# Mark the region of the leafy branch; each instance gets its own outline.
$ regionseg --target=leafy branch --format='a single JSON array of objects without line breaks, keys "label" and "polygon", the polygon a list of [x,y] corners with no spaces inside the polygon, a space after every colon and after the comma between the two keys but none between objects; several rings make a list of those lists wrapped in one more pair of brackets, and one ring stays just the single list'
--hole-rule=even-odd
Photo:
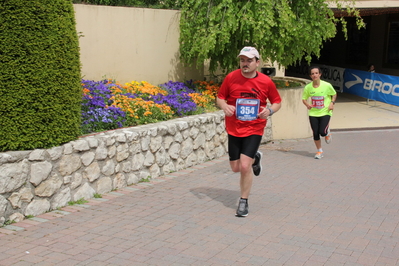
[{"label": "leafy branch", "polygon": [[[209,60],[210,71],[215,72],[218,68],[226,72],[237,68],[238,64],[236,57],[240,49],[245,46],[256,46],[264,61],[277,62],[281,65],[287,66],[299,61],[303,58],[310,62],[312,56],[319,57],[323,43],[336,35],[337,24],[341,23],[346,37],[346,22],[344,17],[336,17],[326,1],[321,0],[207,0],[185,0],[181,9],[180,32],[180,52],[182,61],[189,65],[196,63],[199,68]],[[358,26],[362,27],[363,23],[352,1],[343,3],[336,0],[338,10],[345,10],[347,14],[357,17]]]}]

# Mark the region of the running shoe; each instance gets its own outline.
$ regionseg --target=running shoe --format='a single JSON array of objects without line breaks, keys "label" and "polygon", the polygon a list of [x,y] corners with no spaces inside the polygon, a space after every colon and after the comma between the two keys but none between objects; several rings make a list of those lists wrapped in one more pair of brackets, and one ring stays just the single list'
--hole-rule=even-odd
[{"label": "running shoe", "polygon": [[261,159],[263,154],[261,153],[263,152],[257,151],[257,153],[255,155],[255,160],[252,166],[254,175],[257,176],[259,176],[262,170]]},{"label": "running shoe", "polygon": [[323,156],[323,152],[317,152],[315,156],[313,157],[316,159],[321,159]]},{"label": "running shoe", "polygon": [[332,140],[332,136],[330,130],[331,129],[328,129],[328,133],[325,137],[325,142],[328,144],[330,144]]},{"label": "running shoe", "polygon": [[238,205],[237,211],[236,214],[237,217],[244,217],[248,216],[249,210],[248,203],[249,202],[245,199],[240,198]]}]

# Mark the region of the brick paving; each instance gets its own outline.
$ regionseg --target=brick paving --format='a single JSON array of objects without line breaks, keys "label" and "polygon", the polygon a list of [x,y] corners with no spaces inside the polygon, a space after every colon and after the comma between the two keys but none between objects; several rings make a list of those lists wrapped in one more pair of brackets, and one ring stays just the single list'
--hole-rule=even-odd
[{"label": "brick paving", "polygon": [[260,147],[263,152],[263,172],[255,180],[249,201],[250,213],[247,218],[238,218],[234,216],[239,195],[238,176],[230,171],[227,156],[156,179],[149,183],[142,183],[103,195],[103,199],[93,199],[84,205],[70,206],[10,225],[0,229],[0,265],[226,265],[355,265],[399,265],[399,163],[398,157],[399,129],[347,131],[333,132],[333,141],[331,145],[322,144],[326,155],[320,160],[313,159],[315,149],[312,139],[276,141]]}]

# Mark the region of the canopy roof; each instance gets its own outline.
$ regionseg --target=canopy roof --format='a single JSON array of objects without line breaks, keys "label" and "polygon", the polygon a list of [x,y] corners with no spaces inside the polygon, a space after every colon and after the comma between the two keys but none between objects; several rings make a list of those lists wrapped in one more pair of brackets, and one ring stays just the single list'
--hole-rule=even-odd
[{"label": "canopy roof", "polygon": [[[381,15],[386,14],[399,13],[399,7],[390,7],[386,8],[357,8],[359,11],[360,12],[360,16],[370,16]],[[347,12],[338,10],[339,9],[333,8],[332,9],[334,12],[334,16],[341,17],[343,16],[348,17],[353,15],[348,15]]]}]

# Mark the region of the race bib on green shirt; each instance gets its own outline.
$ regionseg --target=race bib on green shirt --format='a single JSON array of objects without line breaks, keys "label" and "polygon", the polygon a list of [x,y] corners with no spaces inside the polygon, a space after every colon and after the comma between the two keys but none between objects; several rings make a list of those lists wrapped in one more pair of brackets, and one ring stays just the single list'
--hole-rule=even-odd
[{"label": "race bib on green shirt", "polygon": [[244,121],[249,121],[257,119],[257,116],[259,112],[260,100],[258,99],[237,99],[236,104],[236,115],[237,119]]},{"label": "race bib on green shirt", "polygon": [[313,96],[311,97],[313,108],[319,109],[323,109],[324,107],[324,96]]}]

